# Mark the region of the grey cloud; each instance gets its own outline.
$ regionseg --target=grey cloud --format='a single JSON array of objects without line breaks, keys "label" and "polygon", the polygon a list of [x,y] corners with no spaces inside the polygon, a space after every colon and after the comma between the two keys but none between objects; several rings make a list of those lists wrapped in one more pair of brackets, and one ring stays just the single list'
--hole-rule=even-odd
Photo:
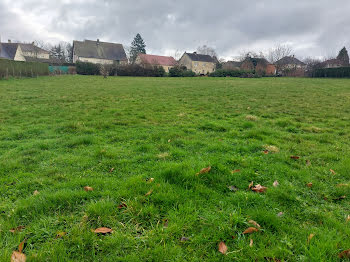
[{"label": "grey cloud", "polygon": [[[63,40],[67,41],[99,38],[106,41],[114,41],[129,45],[136,33],[141,33],[145,40],[149,51],[155,53],[163,53],[167,50],[194,50],[198,45],[205,44],[214,46],[220,55],[227,57],[237,55],[240,50],[259,49],[254,51],[265,50],[278,43],[285,42],[292,43],[297,54],[303,57],[325,55],[325,50],[334,50],[335,54],[344,44],[349,47],[350,19],[348,13],[350,9],[350,2],[346,0],[336,0],[331,3],[327,0],[292,1],[288,0],[245,1],[223,0],[215,2],[207,0],[175,0],[171,1],[157,0],[106,0],[102,1],[94,0],[83,1],[79,0],[71,1],[67,0],[57,1],[33,0],[19,1],[11,10],[5,0],[0,0],[0,34],[13,37],[15,35],[28,41],[38,37],[37,28],[27,28],[24,21],[33,17],[39,17],[38,23],[43,23],[47,32],[55,32],[60,37],[54,36],[48,37],[44,35],[38,36],[44,40],[51,40],[56,37],[56,41]],[[16,16],[12,9],[30,12],[31,16],[13,18]]]}]

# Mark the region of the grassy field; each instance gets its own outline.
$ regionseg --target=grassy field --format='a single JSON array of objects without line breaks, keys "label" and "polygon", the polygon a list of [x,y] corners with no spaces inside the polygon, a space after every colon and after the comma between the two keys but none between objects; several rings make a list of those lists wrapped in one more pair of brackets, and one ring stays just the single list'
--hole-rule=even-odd
[{"label": "grassy field", "polygon": [[[0,81],[0,261],[9,261],[12,253],[24,239],[26,244],[23,251],[29,261],[339,261],[338,254],[350,248],[349,194],[350,166],[350,80],[267,78],[260,79],[208,78],[179,79],[163,78],[113,78],[69,76]],[[108,227],[114,231],[110,234],[97,234],[92,231],[101,227]],[[249,220],[255,221],[261,226],[258,232],[242,234],[249,227],[260,227]],[[219,253],[218,246],[222,240],[228,248],[226,255]],[[255,192],[251,189],[258,184],[267,187],[266,192]],[[84,191],[85,186],[93,187],[93,191]],[[199,171],[210,166],[210,172]],[[248,189],[253,180],[254,186]]]}]

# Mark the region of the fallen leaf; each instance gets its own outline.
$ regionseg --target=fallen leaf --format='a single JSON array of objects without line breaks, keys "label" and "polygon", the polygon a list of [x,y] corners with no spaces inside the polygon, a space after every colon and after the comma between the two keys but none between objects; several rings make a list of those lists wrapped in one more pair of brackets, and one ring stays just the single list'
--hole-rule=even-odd
[{"label": "fallen leaf", "polygon": [[279,182],[277,180],[275,181],[274,181],[273,185],[274,187],[278,187],[279,186]]},{"label": "fallen leaf", "polygon": [[115,169],[116,168],[111,168],[109,172],[112,173]]},{"label": "fallen leaf", "polygon": [[253,247],[253,239],[250,239],[250,243],[249,246],[252,247]]},{"label": "fallen leaf", "polygon": [[249,184],[248,189],[251,189],[253,187],[254,183],[253,181]]},{"label": "fallen leaf", "polygon": [[260,229],[261,227],[257,222],[253,220],[249,220],[248,223],[254,225],[255,227]]},{"label": "fallen leaf", "polygon": [[68,232],[59,232],[56,234],[56,238],[60,238],[64,237],[67,233]]},{"label": "fallen leaf", "polygon": [[265,150],[267,150],[269,152],[274,153],[278,153],[280,151],[278,147],[271,145],[265,145],[264,148],[265,146]]},{"label": "fallen leaf", "polygon": [[337,187],[349,187],[349,184],[338,184]]},{"label": "fallen leaf", "polygon": [[190,240],[190,239],[186,237],[182,237],[181,240],[181,242],[185,242]]},{"label": "fallen leaf", "polygon": [[234,186],[229,186],[229,188],[228,186],[229,190],[234,192],[239,191],[237,190],[239,189]]},{"label": "fallen leaf", "polygon": [[306,160],[306,165],[309,166],[311,165],[311,161],[310,160]]},{"label": "fallen leaf", "polygon": [[337,256],[340,258],[350,258],[350,249],[348,250],[346,250],[342,252]]},{"label": "fallen leaf", "polygon": [[86,186],[85,185],[84,190],[87,192],[95,190],[91,187],[87,186]]},{"label": "fallen leaf", "polygon": [[254,227],[250,227],[244,231],[243,234],[251,234],[255,232],[258,232],[260,230]]},{"label": "fallen leaf", "polygon": [[350,220],[350,215],[348,215],[346,219],[346,223],[348,223]]},{"label": "fallen leaf", "polygon": [[39,191],[35,190],[33,193],[34,196],[39,195],[41,193]]},{"label": "fallen leaf", "polygon": [[223,241],[221,241],[218,246],[218,251],[223,254],[226,254],[228,249],[226,245]]},{"label": "fallen leaf", "polygon": [[264,150],[263,153],[265,154],[269,154],[269,151],[268,150]]},{"label": "fallen leaf", "polygon": [[169,143],[172,141],[169,139],[168,142]]},{"label": "fallen leaf", "polygon": [[125,204],[124,202],[122,203],[118,206],[118,210],[119,209],[127,208],[126,202]]},{"label": "fallen leaf", "polygon": [[332,169],[330,169],[330,172],[334,175],[336,175],[336,172]]},{"label": "fallen leaf", "polygon": [[307,243],[310,244],[310,242],[315,235],[316,234],[311,234],[308,236]]},{"label": "fallen leaf", "polygon": [[297,160],[301,158],[298,156],[291,156],[291,159],[294,159]]},{"label": "fallen leaf", "polygon": [[145,194],[145,196],[150,196],[152,194],[153,190],[152,188],[150,191]]},{"label": "fallen leaf", "polygon": [[168,228],[168,223],[169,223],[168,219],[166,219],[165,218],[164,223],[163,227],[165,228]]},{"label": "fallen leaf", "polygon": [[253,115],[248,115],[244,118],[246,118],[246,120],[251,121],[257,121],[258,119],[258,117]]},{"label": "fallen leaf", "polygon": [[15,251],[13,251],[11,258],[11,262],[24,262],[26,261],[26,257],[25,254]]},{"label": "fallen leaf", "polygon": [[12,233],[21,232],[24,228],[25,230],[25,226],[18,226],[18,227],[10,229],[9,231]]},{"label": "fallen leaf", "polygon": [[262,186],[259,184],[257,185],[251,189],[256,192],[261,193],[265,192],[267,189],[267,187]]},{"label": "fallen leaf", "polygon": [[285,214],[283,212],[279,212],[277,215],[279,217],[281,217]]},{"label": "fallen leaf", "polygon": [[236,169],[236,170],[231,171],[232,174],[237,173],[241,171],[240,169]]},{"label": "fallen leaf", "polygon": [[206,168],[204,168],[198,173],[195,175],[205,174],[210,172],[211,170],[211,166],[210,166]]},{"label": "fallen leaf", "polygon": [[113,231],[112,229],[105,227],[100,227],[102,228],[98,228],[94,230],[94,233],[98,233],[103,234],[112,233]]},{"label": "fallen leaf", "polygon": [[25,245],[26,239],[25,239],[19,244],[18,248],[18,252],[23,253],[24,245]]},{"label": "fallen leaf", "polygon": [[307,187],[311,188],[313,186],[313,182],[312,184],[311,182],[307,184]]},{"label": "fallen leaf", "polygon": [[149,180],[146,182],[151,183],[154,181],[154,178],[149,178],[151,179],[147,179]]}]

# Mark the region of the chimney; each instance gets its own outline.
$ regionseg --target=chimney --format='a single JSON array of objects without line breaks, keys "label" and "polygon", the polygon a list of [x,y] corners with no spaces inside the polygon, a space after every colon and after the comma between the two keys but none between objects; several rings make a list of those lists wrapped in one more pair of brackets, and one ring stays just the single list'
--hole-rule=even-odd
[{"label": "chimney", "polygon": [[11,43],[11,41],[12,40],[8,39],[8,43]]}]

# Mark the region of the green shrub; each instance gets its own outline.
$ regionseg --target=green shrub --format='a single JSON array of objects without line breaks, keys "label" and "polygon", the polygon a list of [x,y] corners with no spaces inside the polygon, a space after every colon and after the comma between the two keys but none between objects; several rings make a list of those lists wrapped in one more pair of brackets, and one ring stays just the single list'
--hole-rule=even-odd
[{"label": "green shrub", "polygon": [[172,77],[194,77],[196,74],[192,71],[191,70],[187,70],[187,68],[182,66],[175,66],[169,70],[169,76]]},{"label": "green shrub", "polygon": [[318,69],[314,70],[312,74],[311,75],[312,77],[329,78],[350,78],[350,67],[342,67],[338,68],[326,68]]},{"label": "green shrub", "polygon": [[166,73],[163,67],[159,66],[154,66],[156,67],[150,66],[143,66],[135,64],[131,64],[129,65],[120,65],[115,68],[116,72],[116,75],[121,76],[131,76],[152,77],[163,77],[167,74]]},{"label": "green shrub", "polygon": [[41,63],[35,62],[28,62],[16,61],[4,59],[0,59],[0,79],[10,77],[34,77],[38,76],[47,75],[49,74],[49,69],[48,64]]},{"label": "green shrub", "polygon": [[250,74],[253,74],[253,72],[249,71],[237,70],[221,69],[217,69],[217,70],[209,75],[211,77],[246,77]]},{"label": "green shrub", "polygon": [[76,65],[76,70],[77,74],[84,75],[100,75],[100,65],[86,62],[77,62]]}]

